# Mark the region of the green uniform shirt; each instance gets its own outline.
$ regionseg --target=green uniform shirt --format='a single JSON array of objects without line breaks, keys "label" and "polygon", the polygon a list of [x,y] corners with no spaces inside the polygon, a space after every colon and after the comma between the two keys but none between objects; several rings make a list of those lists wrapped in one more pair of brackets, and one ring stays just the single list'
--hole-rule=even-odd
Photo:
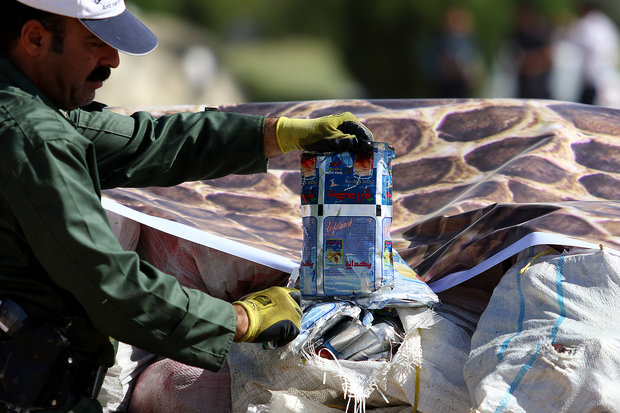
[{"label": "green uniform shirt", "polygon": [[264,117],[215,112],[173,114],[156,119],[143,111],[127,117],[107,111],[79,109],[63,114],[44,96],[8,60],[0,59],[0,297],[7,296],[18,302],[31,317],[42,323],[57,315],[83,316],[83,321],[75,321],[68,336],[75,357],[109,365],[113,364],[113,349],[108,336],[184,363],[217,371],[227,356],[234,336],[236,320],[232,305],[199,291],[181,286],[173,276],[163,273],[140,259],[134,252],[123,251],[110,229],[105,212],[100,203],[101,190],[115,187],[168,186],[187,181],[215,178],[225,175],[264,172],[268,166],[263,154]]}]

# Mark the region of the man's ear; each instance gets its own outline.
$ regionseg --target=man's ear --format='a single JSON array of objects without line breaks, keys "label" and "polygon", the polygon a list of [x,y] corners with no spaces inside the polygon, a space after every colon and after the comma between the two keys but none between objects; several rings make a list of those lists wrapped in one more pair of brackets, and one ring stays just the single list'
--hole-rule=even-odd
[{"label": "man's ear", "polygon": [[32,19],[26,22],[22,28],[21,36],[19,40],[24,51],[31,56],[37,56],[42,52],[47,50],[50,46],[54,35],[49,31],[37,20]]}]

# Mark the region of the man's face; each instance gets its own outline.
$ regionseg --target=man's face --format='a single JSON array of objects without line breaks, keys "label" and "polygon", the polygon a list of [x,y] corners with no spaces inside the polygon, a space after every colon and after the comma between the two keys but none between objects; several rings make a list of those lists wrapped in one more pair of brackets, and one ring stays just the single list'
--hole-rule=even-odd
[{"label": "man's face", "polygon": [[50,46],[40,57],[37,66],[37,87],[61,109],[70,110],[88,104],[93,101],[96,89],[102,86],[103,81],[110,75],[110,69],[119,66],[119,52],[102,41],[93,34],[76,19],[66,18],[64,34],[61,48]]}]

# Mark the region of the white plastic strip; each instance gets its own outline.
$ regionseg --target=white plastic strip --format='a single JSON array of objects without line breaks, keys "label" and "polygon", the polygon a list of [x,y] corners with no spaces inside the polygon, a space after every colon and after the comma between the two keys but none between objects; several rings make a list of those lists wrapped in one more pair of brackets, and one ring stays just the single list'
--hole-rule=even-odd
[{"label": "white plastic strip", "polygon": [[195,243],[211,248],[273,268],[290,273],[300,264],[287,258],[219,236],[183,224],[152,216],[145,214],[118,203],[106,197],[102,197],[102,205],[104,209],[158,230]]},{"label": "white plastic strip", "polygon": [[[436,281],[428,283],[434,292],[438,293],[448,289],[470,279],[479,274],[489,269],[512,256],[532,246],[541,245],[558,245],[598,249],[599,245],[568,237],[562,235],[538,232],[532,232],[471,269],[457,272],[449,274]],[[605,247],[605,251],[616,255],[620,255],[620,251]]]}]

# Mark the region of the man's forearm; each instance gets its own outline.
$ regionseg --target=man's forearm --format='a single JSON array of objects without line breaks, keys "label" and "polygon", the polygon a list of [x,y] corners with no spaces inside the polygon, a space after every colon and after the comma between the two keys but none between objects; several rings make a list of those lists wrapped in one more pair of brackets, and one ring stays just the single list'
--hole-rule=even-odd
[{"label": "man's forearm", "polygon": [[265,157],[269,158],[277,156],[283,154],[277,142],[276,135],[276,128],[277,118],[268,118],[265,120],[264,131],[264,153]]},{"label": "man's forearm", "polygon": [[248,315],[245,309],[241,306],[237,304],[232,304],[235,311],[236,317],[236,333],[234,337],[234,341],[237,342],[245,335],[248,329],[249,324],[249,320]]}]

